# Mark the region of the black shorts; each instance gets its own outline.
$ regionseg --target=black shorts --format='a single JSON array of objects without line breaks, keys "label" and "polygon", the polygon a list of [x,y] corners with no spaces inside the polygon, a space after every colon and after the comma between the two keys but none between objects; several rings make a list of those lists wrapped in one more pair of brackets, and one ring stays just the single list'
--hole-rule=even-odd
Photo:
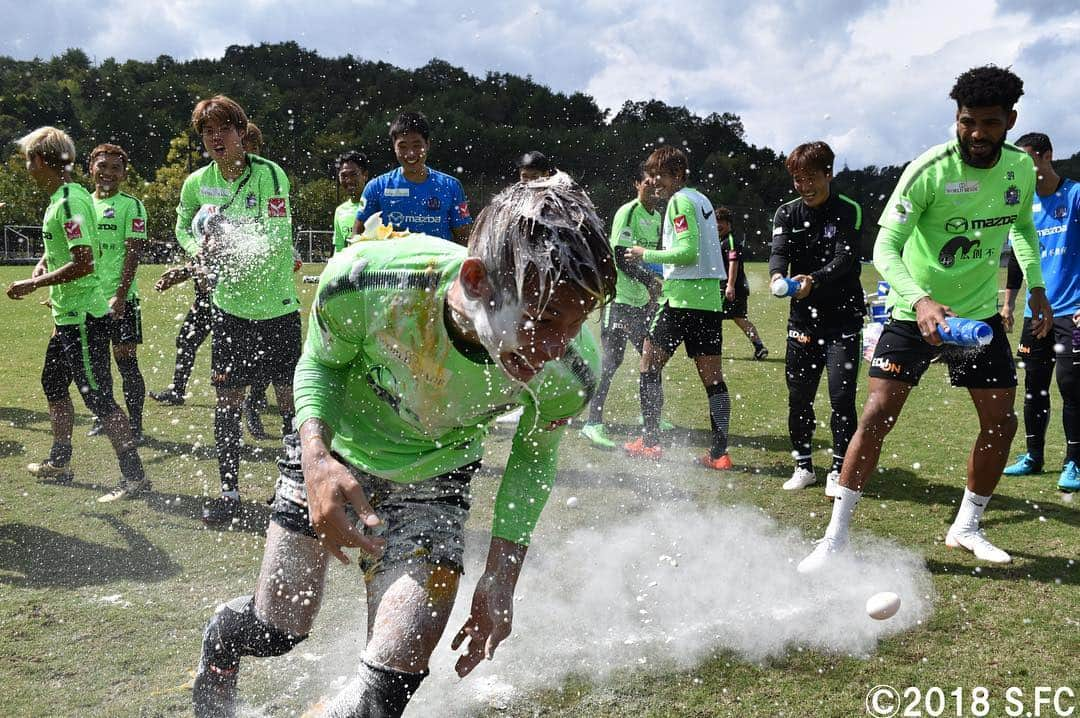
[{"label": "black shorts", "polygon": [[56,325],[54,333],[48,344],[41,376],[41,384],[47,399],[50,403],[70,398],[69,389],[71,382],[75,383],[88,409],[99,418],[109,417],[120,408],[113,398],[110,362],[109,337],[112,321],[108,316],[97,318],[87,316],[84,323],[73,325]]},{"label": "black shorts", "polygon": [[140,303],[138,297],[127,300],[124,313],[119,319],[112,319],[110,314],[110,339],[113,345],[142,344],[143,339]]},{"label": "black shorts", "polygon": [[934,347],[924,340],[915,320],[891,320],[887,323],[877,344],[869,372],[869,377],[896,380],[915,386],[933,359],[939,355],[948,368],[950,382],[953,386],[973,389],[996,388],[1015,388],[1017,384],[1017,373],[1008,341],[1000,315],[983,320],[993,328],[993,338],[990,344],[977,349],[964,349],[948,345]]},{"label": "black shorts", "polygon": [[1020,340],[1017,350],[1017,357],[1021,362],[1032,361],[1041,361],[1053,363],[1059,358],[1054,346],[1059,345],[1063,348],[1062,355],[1068,354],[1071,359],[1074,326],[1071,315],[1054,318],[1052,330],[1043,338],[1036,338],[1033,334],[1031,328],[1032,318],[1024,317]]},{"label": "black shorts", "polygon": [[727,300],[725,296],[722,313],[723,319],[727,320],[736,319],[746,319],[748,312],[748,294],[737,291],[734,300]]},{"label": "black shorts", "polygon": [[648,332],[649,320],[655,307],[652,303],[638,307],[623,303],[613,302],[604,307],[601,317],[601,338],[604,343],[614,340],[621,334],[623,341],[629,340],[639,351]]},{"label": "black shorts", "polygon": [[685,343],[687,355],[691,358],[702,356],[718,356],[722,354],[723,312],[694,309],[673,308],[663,303],[656,311],[649,329],[649,338],[652,344],[669,355],[673,354],[680,344]]},{"label": "black shorts", "polygon": [[214,306],[212,342],[212,379],[216,387],[241,387],[266,381],[277,384],[291,384],[294,370],[301,354],[301,319],[298,311],[268,320],[251,320],[233,316]]},{"label": "black shorts", "polygon": [[[357,529],[366,535],[384,538],[386,542],[383,554],[378,561],[361,555],[360,567],[369,575],[396,564],[409,564],[422,557],[428,564],[445,566],[463,575],[465,528],[471,503],[470,483],[481,462],[475,462],[436,477],[411,483],[399,483],[375,477],[347,464],[353,476],[360,484],[370,504],[382,522],[373,528],[357,524]],[[300,465],[299,448],[286,451],[286,457],[279,461],[279,474],[271,511],[271,520],[286,530],[318,539],[310,522],[305,481]],[[345,510],[351,522],[359,522],[355,512],[350,505]]]}]

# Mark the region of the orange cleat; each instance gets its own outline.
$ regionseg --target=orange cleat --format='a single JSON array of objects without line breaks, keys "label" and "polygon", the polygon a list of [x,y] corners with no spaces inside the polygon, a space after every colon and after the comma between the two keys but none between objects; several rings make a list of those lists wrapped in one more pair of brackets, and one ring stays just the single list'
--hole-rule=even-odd
[{"label": "orange cleat", "polygon": [[731,470],[734,466],[729,454],[724,454],[714,460],[708,452],[698,459],[698,463],[707,468],[715,470]]},{"label": "orange cleat", "polygon": [[658,461],[662,458],[663,450],[660,445],[650,446],[645,446],[642,436],[631,442],[626,443],[622,446],[629,457]]}]

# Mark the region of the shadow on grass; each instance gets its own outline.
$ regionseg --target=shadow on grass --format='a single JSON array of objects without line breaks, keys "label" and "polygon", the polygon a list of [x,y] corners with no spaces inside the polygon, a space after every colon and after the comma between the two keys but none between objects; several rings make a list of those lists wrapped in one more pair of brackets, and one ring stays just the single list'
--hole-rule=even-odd
[{"label": "shadow on grass", "polygon": [[0,575],[0,583],[26,588],[75,587],[104,585],[123,580],[154,582],[165,580],[180,573],[181,567],[172,561],[167,552],[157,547],[142,534],[125,524],[116,516],[105,514],[82,514],[87,518],[107,523],[128,545],[122,548],[95,543],[76,536],[68,536],[43,527],[17,523],[0,526],[0,570],[15,575]]},{"label": "shadow on grass", "polygon": [[48,413],[16,407],[0,407],[0,422],[22,430],[51,434],[51,426]]},{"label": "shadow on grass", "polygon": [[935,575],[970,576],[976,567],[980,569],[977,575],[982,579],[1026,583],[1034,581],[1051,584],[1080,585],[1080,575],[1068,565],[1067,559],[1060,557],[1050,557],[1021,552],[1009,549],[1009,553],[1016,559],[1024,559],[1023,561],[1004,566],[989,565],[972,559],[973,563],[960,563],[927,559],[926,564],[928,570]]},{"label": "shadow on grass", "polygon": [[20,455],[25,453],[25,446],[21,442],[4,440],[6,441],[0,441],[0,458],[6,458]]},{"label": "shadow on grass", "polygon": [[[142,446],[141,454],[144,464],[157,464],[174,459],[181,456],[187,456],[199,460],[209,460],[216,459],[216,452],[214,443],[196,445],[191,442],[184,442],[163,440],[147,435]],[[241,448],[240,458],[246,462],[259,463],[275,463],[282,453],[280,447],[266,447],[245,443]],[[155,453],[148,454],[147,449]]]},{"label": "shadow on grass", "polygon": [[[189,520],[196,526],[203,525],[201,520],[203,506],[206,499],[202,497],[182,495],[153,493],[146,497],[145,502],[148,508],[162,514],[166,514]],[[256,493],[253,500],[243,500],[236,521],[229,525],[205,526],[209,530],[228,532],[242,532],[260,536],[264,535],[268,527],[271,513],[270,506],[258,498],[260,494]],[[249,489],[249,493],[254,493],[255,489]],[[270,490],[265,495],[269,496]]]}]

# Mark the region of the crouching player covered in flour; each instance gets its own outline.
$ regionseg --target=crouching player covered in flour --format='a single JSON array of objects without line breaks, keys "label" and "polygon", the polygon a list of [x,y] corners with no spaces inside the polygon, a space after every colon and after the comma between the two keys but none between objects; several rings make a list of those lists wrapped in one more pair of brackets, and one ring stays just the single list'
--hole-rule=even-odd
[{"label": "crouching player covered in flour", "polygon": [[441,239],[412,234],[410,241],[359,242],[333,257],[321,278],[295,383],[301,450],[283,461],[256,592],[221,605],[206,628],[193,698],[197,716],[233,715],[241,656],[281,656],[307,637],[321,602],[329,557],[348,563],[344,548],[360,547],[367,594],[368,634],[356,677],[324,706],[327,716],[399,716],[427,674],[429,657],[444,631],[463,571],[463,534],[470,504],[469,483],[482,458],[485,432],[495,417],[518,405],[525,407],[495,501],[490,550],[472,599],[470,615],[453,640],[452,648],[466,647],[455,668],[464,677],[493,652],[511,631],[514,591],[531,536],[552,485],[564,424],[588,403],[599,362],[595,342],[587,331],[578,336],[588,313],[613,295],[616,273],[610,246],[589,198],[562,172],[547,180],[515,185],[498,195],[478,219],[467,249]]}]

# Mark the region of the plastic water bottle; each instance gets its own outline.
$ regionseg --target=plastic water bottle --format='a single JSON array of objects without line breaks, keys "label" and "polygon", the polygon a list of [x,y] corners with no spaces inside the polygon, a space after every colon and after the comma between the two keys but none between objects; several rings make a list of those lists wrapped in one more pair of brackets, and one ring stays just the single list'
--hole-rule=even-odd
[{"label": "plastic water bottle", "polygon": [[779,298],[787,297],[795,295],[798,291],[800,287],[800,282],[784,277],[778,277],[770,286],[772,294]]},{"label": "plastic water bottle", "polygon": [[877,293],[878,297],[885,297],[889,294],[890,286],[888,282],[879,279],[877,286]]},{"label": "plastic water bottle", "polygon": [[989,345],[993,337],[993,329],[985,322],[957,317],[946,317],[946,325],[949,331],[940,331],[943,325],[939,325],[939,335],[944,343],[966,348],[974,348]]}]

